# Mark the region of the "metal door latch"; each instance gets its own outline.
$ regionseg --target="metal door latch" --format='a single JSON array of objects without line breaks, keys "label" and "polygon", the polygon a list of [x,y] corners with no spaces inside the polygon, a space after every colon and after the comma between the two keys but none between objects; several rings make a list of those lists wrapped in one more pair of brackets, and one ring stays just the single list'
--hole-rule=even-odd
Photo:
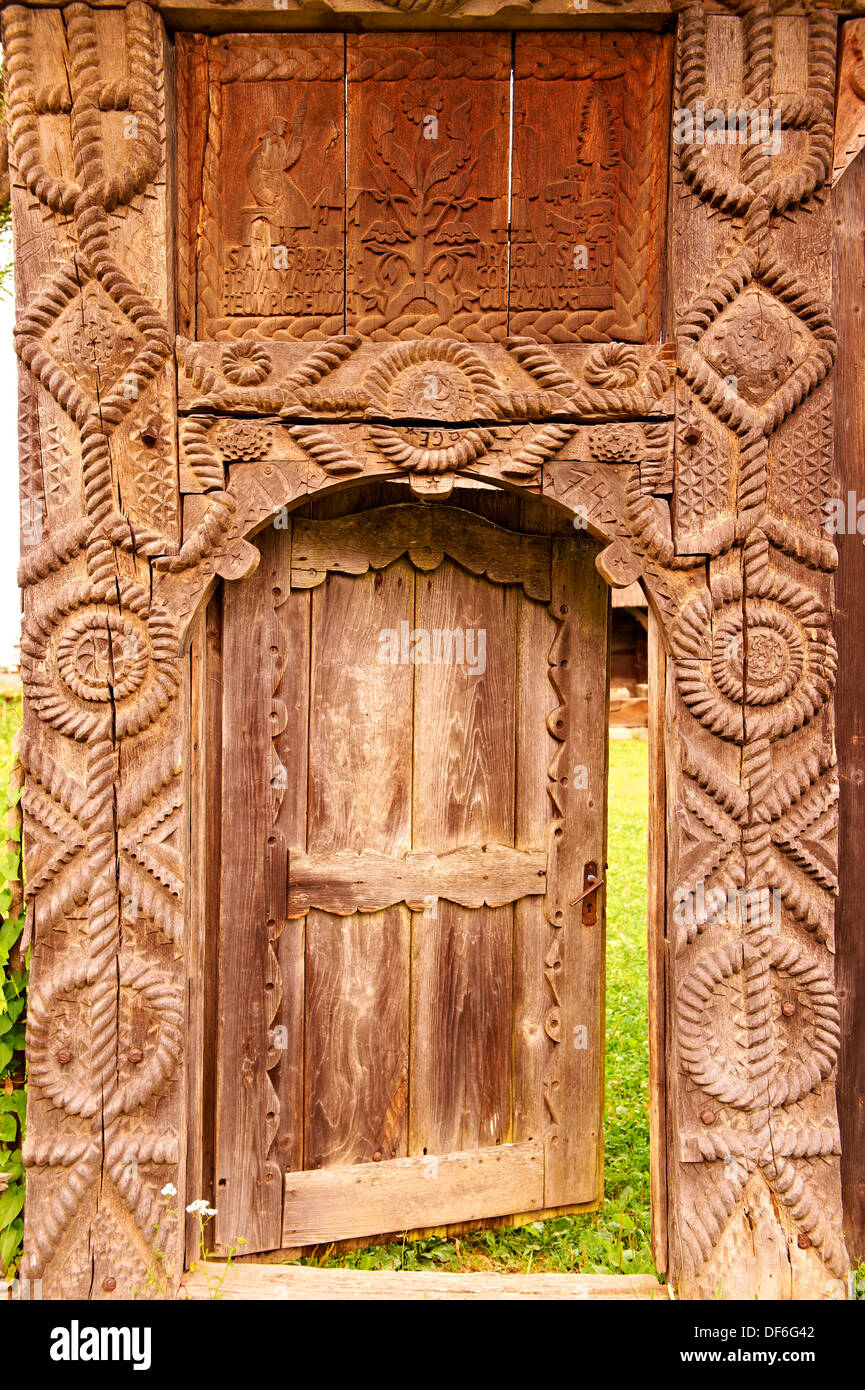
[{"label": "metal door latch", "polygon": [[597,890],[604,885],[605,880],[598,878],[598,867],[595,861],[589,861],[584,867],[583,891],[578,897],[571,901],[570,905],[575,907],[578,903],[583,902],[582,915],[582,925],[593,926],[597,924]]}]

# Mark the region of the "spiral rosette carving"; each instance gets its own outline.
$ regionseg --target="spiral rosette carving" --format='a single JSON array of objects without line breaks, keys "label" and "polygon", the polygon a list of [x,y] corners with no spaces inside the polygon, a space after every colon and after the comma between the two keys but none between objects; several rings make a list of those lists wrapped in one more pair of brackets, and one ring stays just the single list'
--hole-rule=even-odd
[{"label": "spiral rosette carving", "polygon": [[743,608],[741,575],[714,580],[711,589],[685,607],[672,635],[678,683],[683,700],[705,728],[722,738],[741,743],[746,739],[774,739],[786,736],[807,722],[824,706],[835,686],[837,659],[827,613],[815,597],[801,586],[767,573]]},{"label": "spiral rosette carving", "polygon": [[92,583],[72,585],[65,597],[26,622],[22,642],[22,676],[26,695],[39,716],[61,733],[85,743],[113,728],[119,738],[146,730],[176,694],[180,679],[177,628],[169,615],[155,606],[143,589],[127,581],[119,586],[119,607],[102,602]]}]

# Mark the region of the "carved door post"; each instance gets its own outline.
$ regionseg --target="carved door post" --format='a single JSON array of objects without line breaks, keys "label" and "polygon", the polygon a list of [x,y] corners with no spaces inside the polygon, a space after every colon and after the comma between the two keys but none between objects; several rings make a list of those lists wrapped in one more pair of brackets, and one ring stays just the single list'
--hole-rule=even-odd
[{"label": "carved door post", "polygon": [[[842,1239],[834,1078],[839,1031],[832,952],[836,819],[831,575],[837,556],[820,523],[833,483],[831,240],[826,195],[831,168],[836,19],[829,10],[774,18],[768,0],[715,15],[694,4],[678,15],[668,300],[676,361],[658,333],[648,187],[662,186],[636,139],[645,93],[620,53],[628,119],[618,174],[603,101],[586,113],[584,133],[600,203],[619,206],[616,241],[592,262],[590,293],[576,311],[554,282],[538,319],[532,255],[505,294],[490,272],[481,320],[468,302],[472,248],[484,243],[491,273],[503,269],[503,189],[492,181],[440,239],[453,266],[450,301],[433,274],[444,254],[432,234],[415,237],[414,286],[393,329],[385,290],[370,279],[397,241],[372,208],[358,205],[348,227],[366,271],[336,314],[330,277],[295,335],[247,324],[244,274],[219,279],[220,248],[203,219],[197,288],[181,225],[194,194],[180,182],[179,300],[198,304],[173,352],[175,251],[166,155],[172,53],[159,10],[134,0],[121,9],[5,7],[3,25],[15,240],[23,514],[25,843],[31,955],[25,1276],[42,1278],[46,1297],[171,1294],[181,1274],[188,1131],[197,1135],[198,1056],[186,1087],[188,978],[183,945],[199,948],[184,901],[194,836],[187,642],[217,578],[242,579],[260,560],[250,538],[277,512],[347,479],[409,475],[417,492],[445,493],[456,472],[547,498],[609,542],[597,564],[608,583],[644,582],[666,643],[667,924],[666,1223],[669,1274],[682,1297],[811,1297],[842,1293],[848,1264]],[[268,216],[302,229],[304,190],[271,160],[262,140],[234,239],[251,257]],[[472,447],[420,444],[379,423],[386,413],[417,424],[408,385],[433,360],[450,387],[443,430],[456,426]],[[532,150],[542,116],[515,127],[512,236],[525,241],[536,217]],[[213,94],[195,125],[178,109],[178,143],[217,188],[219,119]],[[558,182],[547,245],[581,213],[578,160]],[[344,83],[291,53],[285,81],[309,90],[325,132],[325,86]],[[341,218],[339,180],[326,186],[315,212],[329,236]],[[435,336],[419,343],[397,338],[438,295]],[[548,53],[523,75],[555,107]],[[490,149],[503,148],[498,107],[490,98]],[[280,120],[265,138],[288,146],[299,133]],[[387,148],[392,129],[379,113],[378,143]],[[230,425],[232,409],[262,420]]]},{"label": "carved door post", "polygon": [[[26,770],[25,847],[32,960],[27,1039],[29,1068],[25,1277],[42,1279],[44,1296],[80,1297],[145,1292],[150,1268],[169,1289],[180,1271],[180,1228],[170,1209],[183,1200],[184,1123],[182,1073],[184,1009],[182,764],[183,672],[178,624],[152,597],[151,559],[177,550],[179,519],[165,151],[165,37],[160,16],[135,0],[123,10],[5,8],[3,37],[11,158],[20,389],[21,489],[29,524],[22,536],[24,726],[20,753]],[[160,1195],[169,1182],[180,1195]]]},{"label": "carved door post", "polygon": [[[817,1297],[842,1291],[848,1265],[842,1235],[834,1077],[839,1031],[833,960],[837,800],[832,703],[836,664],[831,628],[834,549],[823,529],[823,503],[833,492],[831,238],[827,192],[831,170],[836,21],[827,9],[802,18],[773,18],[768,5],[742,6],[742,18],[706,14],[694,5],[679,20],[670,288],[679,370],[673,523],[677,552],[708,555],[707,586],[682,608],[671,628],[668,726],[668,977],[671,1027],[668,1170],[670,1271],[685,1293],[704,1297]],[[734,153],[692,128],[702,103],[707,129],[715,118],[750,122]]]}]

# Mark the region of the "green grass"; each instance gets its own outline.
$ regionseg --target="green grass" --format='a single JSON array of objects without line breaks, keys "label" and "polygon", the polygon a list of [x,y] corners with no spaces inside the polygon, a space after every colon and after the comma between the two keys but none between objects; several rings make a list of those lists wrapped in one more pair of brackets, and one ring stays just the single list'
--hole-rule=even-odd
[{"label": "green grass", "polygon": [[650,1252],[646,920],[648,789],[647,742],[634,741],[611,742],[607,890],[607,1020],[605,1135],[605,1200],[602,1208],[593,1214],[558,1217],[520,1227],[481,1231],[458,1238],[403,1241],[346,1254],[307,1259],[301,1262],[362,1269],[544,1271],[599,1273],[654,1273]]},{"label": "green grass", "polygon": [[21,1212],[24,1200],[24,1174],[21,1153],[24,1130],[24,1015],[27,973],[14,948],[22,931],[24,916],[13,914],[10,879],[17,876],[18,846],[9,847],[7,824],[9,796],[9,775],[12,763],[12,740],[21,723],[21,700],[0,698],[0,1171],[5,1180],[0,1191],[0,1277],[11,1279],[17,1268],[20,1257],[23,1226]]}]

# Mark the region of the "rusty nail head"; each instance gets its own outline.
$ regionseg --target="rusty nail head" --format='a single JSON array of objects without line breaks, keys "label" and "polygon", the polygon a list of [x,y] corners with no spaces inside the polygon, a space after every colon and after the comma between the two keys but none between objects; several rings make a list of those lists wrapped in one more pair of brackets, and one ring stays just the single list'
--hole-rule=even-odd
[{"label": "rusty nail head", "polygon": [[108,1275],[102,1280],[102,1287],[105,1292],[113,1292],[116,1288],[116,1281],[115,1277]]},{"label": "rusty nail head", "polygon": [[62,1065],[64,1065],[71,1061],[72,1057],[71,1050],[67,1047],[63,1047],[56,1053],[57,1061]]},{"label": "rusty nail head", "polygon": [[715,1120],[715,1112],[707,1107],[701,1113],[700,1117],[703,1123],[710,1126]]},{"label": "rusty nail head", "polygon": [[789,1000],[783,1002],[781,1008],[782,1014],[786,1017],[791,1017],[795,1014],[796,1006],[794,1002]]},{"label": "rusty nail head", "polygon": [[797,1244],[800,1249],[807,1249],[811,1247],[812,1242],[810,1237],[807,1234],[801,1233],[797,1236]]},{"label": "rusty nail head", "polygon": [[381,1150],[374,1151],[373,1158],[373,1162],[378,1162],[382,1160],[383,1154]]},{"label": "rusty nail head", "polygon": [[141,1062],[143,1059],[143,1054],[142,1049],[135,1047],[129,1049],[128,1054],[128,1060],[132,1063],[136,1064]]}]

